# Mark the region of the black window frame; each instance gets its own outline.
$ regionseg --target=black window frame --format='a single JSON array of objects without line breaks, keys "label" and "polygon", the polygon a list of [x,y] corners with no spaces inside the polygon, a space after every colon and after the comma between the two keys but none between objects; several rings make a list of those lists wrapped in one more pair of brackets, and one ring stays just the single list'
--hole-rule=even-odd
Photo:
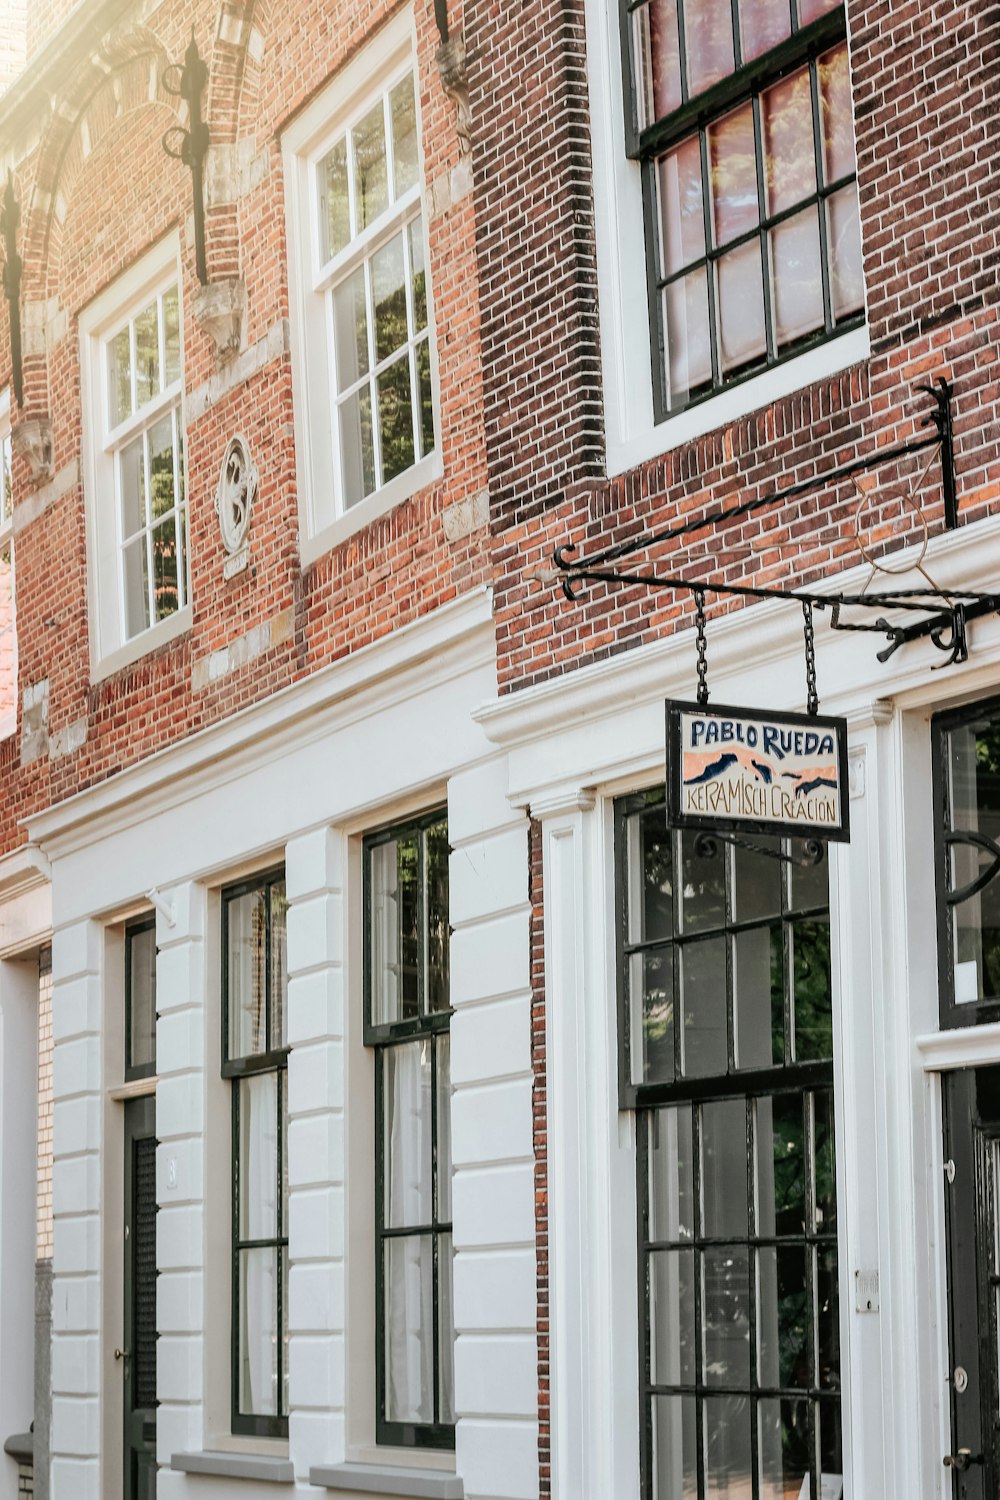
[{"label": "black window frame", "polygon": [[[438,1219],[439,1190],[438,1135],[438,1037],[449,1036],[453,1008],[430,1013],[423,1010],[425,965],[426,911],[423,907],[424,831],[448,820],[446,805],[366,834],[362,842],[364,959],[363,964],[363,1043],[374,1050],[375,1079],[374,1102],[375,1138],[375,1418],[376,1444],[407,1448],[452,1451],[455,1447],[455,1424],[438,1421],[440,1397],[440,1279],[439,1244],[442,1235],[452,1236],[452,1222]],[[392,1238],[427,1236],[433,1237],[433,1387],[435,1420],[429,1424],[396,1422],[386,1418],[386,1347],[384,1246]],[[372,959],[372,854],[380,845],[418,835],[422,903],[418,971],[418,1007],[422,1013],[415,1018],[387,1023],[375,1023],[372,1019],[373,990]],[[406,1046],[423,1038],[429,1039],[431,1060],[432,1162],[432,1223],[393,1230],[385,1225],[386,1147],[384,1125],[385,1054],[389,1048]]]},{"label": "black window frame", "polygon": [[[802,1247],[807,1296],[817,1308],[820,1256],[827,1255],[840,1296],[839,1239],[837,1205],[832,956],[831,942],[831,1057],[820,1061],[795,1062],[789,1054],[793,1002],[788,927],[793,919],[808,920],[829,914],[829,901],[822,906],[789,907],[789,869],[782,864],[779,918],[733,919],[734,849],[728,841],[715,840],[716,856],[724,861],[724,919],[722,925],[682,935],[674,901],[671,938],[629,943],[628,818],[659,807],[666,823],[665,789],[657,787],[616,798],[614,805],[614,856],[619,1075],[619,1108],[636,1110],[637,1304],[639,1327],[640,1497],[655,1500],[653,1401],[658,1396],[693,1396],[695,1403],[697,1491],[703,1495],[708,1432],[703,1413],[704,1400],[726,1395],[732,1388],[710,1384],[704,1376],[702,1343],[704,1290],[699,1276],[694,1279],[695,1378],[672,1388],[652,1380],[651,1284],[653,1256],[683,1250],[701,1258],[721,1242],[702,1232],[700,1116],[706,1105],[744,1103],[748,1166],[748,1233],[735,1239],[747,1245],[750,1379],[743,1393],[754,1415],[761,1400],[809,1401],[809,1433],[815,1466],[818,1446],[815,1423],[824,1406],[836,1405],[842,1459],[845,1416],[839,1372],[848,1353],[837,1332],[838,1384],[824,1388],[819,1381],[819,1331],[811,1318],[808,1345],[813,1380],[809,1386],[771,1388],[760,1385],[755,1310],[758,1293],[757,1251]],[[685,943],[723,934],[726,941],[727,1072],[674,1081],[633,1084],[629,964],[631,954],[669,945],[676,977],[678,953]],[[814,1212],[817,1205],[817,1100],[829,1100],[826,1171],[832,1174],[835,1213],[833,1232],[820,1231],[815,1220],[791,1236],[759,1234],[754,1192],[758,1101],[785,1096],[801,1100],[802,1116],[804,1207]],[[768,1067],[737,1068],[734,1061],[734,939],[740,932],[771,926],[777,919],[783,926],[782,956],[784,1059]],[[651,1235],[650,1149],[660,1115],[689,1108],[692,1122],[691,1171],[698,1227],[687,1238],[657,1239]],[[753,1494],[762,1493],[758,1422],[749,1421]],[[671,864],[676,871],[678,850],[699,837],[697,831],[672,831]],[[781,852],[802,857],[802,840],[781,838]],[[672,1023],[679,1032],[677,988],[675,983]],[[810,1471],[810,1493],[819,1494],[816,1467]],[[756,838],[749,842],[774,846],[779,841]]]},{"label": "black window frame", "polygon": [[932,781],[934,805],[934,856],[939,992],[939,1016],[942,1029],[956,1029],[1000,1021],[1000,995],[992,1000],[957,1002],[954,997],[954,928],[951,918],[952,909],[947,900],[950,884],[950,875],[947,836],[951,831],[949,787],[947,769],[946,741],[949,733],[979,719],[995,716],[1000,724],[1000,696],[996,695],[934,714],[931,721]]},{"label": "black window frame", "polygon": [[[865,308],[836,322],[833,317],[830,266],[825,212],[820,211],[826,200],[857,180],[857,170],[828,184],[823,181],[822,130],[818,106],[818,58],[848,38],[845,4],[804,26],[798,25],[799,0],[790,0],[792,30],[788,39],[745,64],[741,57],[738,0],[731,0],[735,71],[692,97],[688,91],[682,0],[678,2],[681,107],[645,128],[640,127],[639,94],[642,86],[635,58],[633,17],[648,0],[619,0],[626,156],[640,164],[641,173],[654,423],[661,423],[866,324]],[[814,192],[785,211],[766,217],[763,198],[765,182],[759,97],[762,92],[802,66],[810,67],[817,185]],[[790,343],[779,352],[774,346],[769,245],[770,230],[812,206],[817,206],[825,326]],[[709,126],[748,101],[753,103],[759,211],[758,225],[720,247],[714,247],[710,221],[709,169],[706,132]],[[703,209],[705,217],[705,254],[668,277],[659,276],[656,163],[662,154],[697,132],[700,137]],[[760,242],[766,355],[724,376],[718,367],[717,296],[712,269],[721,257],[756,239]],[[686,400],[669,405],[667,340],[662,311],[663,288],[704,266],[708,267],[707,284],[712,383],[689,394]]]},{"label": "black window frame", "polygon": [[[221,1075],[232,1083],[231,1116],[231,1236],[230,1406],[232,1434],[276,1438],[288,1438],[288,1412],[272,1415],[243,1413],[239,1409],[240,1347],[239,1336],[240,1298],[240,1251],[268,1247],[277,1251],[278,1281],[276,1292],[277,1340],[277,1397],[279,1408],[282,1403],[287,1350],[288,1227],[285,1214],[285,1156],[284,1123],[287,1106],[287,1068],[290,1045],[270,1046],[263,1052],[239,1057],[230,1057],[229,908],[232,902],[256,891],[267,891],[267,912],[265,968],[267,1041],[271,1043],[273,970],[271,892],[277,886],[285,887],[285,866],[280,866],[223,888],[221,895],[222,1030]],[[277,1131],[276,1237],[272,1240],[241,1240],[239,1203],[240,1082],[267,1073],[276,1073]]]},{"label": "black window frame", "polygon": [[[156,1076],[156,990],[155,986],[156,918],[155,912],[126,923],[124,931],[125,996],[124,1001],[124,1082],[129,1083]],[[153,1033],[153,1056],[149,1062],[137,1065],[131,1063],[133,1027],[132,944],[136,936],[153,931],[154,944]]]}]

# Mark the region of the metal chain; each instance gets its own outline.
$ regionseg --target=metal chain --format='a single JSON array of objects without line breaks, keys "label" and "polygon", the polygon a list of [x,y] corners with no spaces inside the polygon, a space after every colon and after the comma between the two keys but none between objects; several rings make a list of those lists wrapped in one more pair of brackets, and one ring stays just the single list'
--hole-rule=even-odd
[{"label": "metal chain", "polygon": [[811,601],[803,601],[803,608],[807,696],[807,712],[812,716],[817,716],[819,705],[816,672],[814,624],[813,619],[813,605]]},{"label": "metal chain", "polygon": [[701,708],[707,706],[709,701],[709,691],[707,677],[707,650],[705,600],[705,591],[701,588],[695,588],[692,592],[695,606],[697,657],[697,670],[698,684],[696,701]]}]

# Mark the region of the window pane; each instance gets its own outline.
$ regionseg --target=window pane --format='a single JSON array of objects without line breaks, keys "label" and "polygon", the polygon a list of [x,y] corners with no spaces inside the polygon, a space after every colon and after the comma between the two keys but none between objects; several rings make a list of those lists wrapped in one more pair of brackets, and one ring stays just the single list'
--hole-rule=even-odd
[{"label": "window pane", "polygon": [[368,330],[364,267],[360,267],[333,289],[334,332],[338,390],[342,391],[355,383],[358,378],[366,374],[369,368]]},{"label": "window pane", "polygon": [[692,1105],[684,1104],[656,1111],[649,1119],[649,1235],[655,1241],[690,1241],[695,1231]]},{"label": "window pane", "polygon": [[[782,867],[778,859],[742,846],[736,846],[733,850],[734,888],[734,919],[740,923],[780,916]],[[753,841],[762,848],[768,848],[777,853],[780,848],[780,840],[761,836]]]},{"label": "window pane", "polygon": [[179,379],[181,373],[180,318],[178,288],[174,287],[163,295],[162,307],[166,369],[165,374],[165,384],[170,384]]},{"label": "window pane", "polygon": [[378,1025],[415,1018],[419,1012],[418,980],[419,974],[419,846],[416,836],[407,836],[374,846],[370,853],[370,909],[371,937],[370,970],[372,1023]]},{"label": "window pane", "polygon": [[340,404],[339,413],[344,499],[345,506],[350,507],[374,491],[375,481],[371,390],[366,385]]},{"label": "window pane", "polygon": [[673,969],[672,950],[668,947],[642,953],[632,954],[629,959],[629,1000],[631,1008],[632,1066],[632,1081],[637,1084],[647,1082],[672,1082],[674,1078]]},{"label": "window pane", "polygon": [[147,525],[145,486],[145,460],[144,439],[142,434],[120,451],[118,464],[122,509],[122,533],[125,540],[131,537]]},{"label": "window pane", "polygon": [[754,60],[789,36],[791,28],[789,0],[740,0],[740,29],[743,62]]},{"label": "window pane", "polygon": [[1000,836],[1000,724],[987,717],[955,727],[943,736],[942,749],[948,799],[947,831],[956,836],[948,851],[948,887],[953,894],[971,888],[972,894],[951,906],[954,1000],[961,1004],[1000,996],[1000,878],[988,879],[979,891],[972,888],[990,871],[992,856],[988,849],[962,839],[963,834],[996,842]]},{"label": "window pane", "polygon": [[773,215],[782,213],[816,192],[816,167],[813,128],[810,70],[805,67],[761,95],[761,110],[764,131],[768,214]]},{"label": "window pane", "polygon": [[414,461],[414,440],[410,382],[410,359],[405,355],[377,376],[379,421],[382,461],[382,479],[385,484],[412,465]]},{"label": "window pane", "polygon": [[388,1228],[418,1227],[432,1223],[432,1149],[431,1038],[409,1044],[385,1048],[383,1056],[383,1126],[384,1222]]},{"label": "window pane", "polygon": [[697,834],[686,832],[681,835],[681,876],[678,893],[682,908],[682,929],[685,934],[723,929],[725,922],[726,879],[725,860],[721,844],[702,841]]},{"label": "window pane", "polygon": [[717,1249],[706,1249],[701,1256],[703,1283],[703,1339],[704,1379],[706,1385],[748,1387],[750,1379],[750,1305],[749,1260],[747,1248],[731,1246]]},{"label": "window pane", "polygon": [[704,1403],[705,1442],[705,1500],[752,1500],[751,1425],[750,1401],[748,1397],[731,1395],[707,1398]]},{"label": "window pane", "polygon": [[706,1103],[701,1107],[702,1159],[703,1236],[715,1239],[745,1239],[748,1233],[748,1149],[745,1099],[741,1097]]},{"label": "window pane", "polygon": [[454,1344],[453,1243],[451,1234],[438,1236],[438,1263],[439,1285],[438,1297],[439,1315],[439,1421],[444,1424],[455,1423],[454,1400]]},{"label": "window pane", "polygon": [[698,1494],[697,1471],[697,1436],[696,1403],[694,1396],[653,1396],[651,1403],[652,1413],[654,1500],[695,1500]]},{"label": "window pane", "polygon": [[739,933],[735,940],[734,963],[734,993],[737,1066],[746,1069],[780,1065],[784,1059],[784,1031],[782,933],[779,923],[769,927],[755,928]]},{"label": "window pane", "polygon": [[682,1070],[686,1077],[725,1074],[728,1067],[726,941],[720,937],[685,946],[681,951]]},{"label": "window pane", "polygon": [[241,1240],[276,1239],[280,1233],[278,1199],[278,1072],[266,1072],[239,1080],[237,1084],[239,1132],[238,1145],[238,1165],[239,1236]]},{"label": "window pane", "polygon": [[831,286],[834,319],[839,320],[862,310],[864,303],[864,292],[859,211],[856,187],[852,184],[833,195],[826,203]]},{"label": "window pane", "polygon": [[841,1490],[843,1472],[841,1407],[839,1399],[818,1401],[816,1409],[819,1428],[821,1483],[836,1493]]},{"label": "window pane", "polygon": [[437,1107],[436,1176],[437,1202],[436,1223],[449,1223],[452,1216],[452,1182],[450,1046],[450,1037],[446,1034],[437,1038]]},{"label": "window pane", "polygon": [[799,0],[799,12],[800,24],[804,26],[817,19],[824,14],[838,8],[843,0]]},{"label": "window pane", "polygon": [[760,1401],[758,1411],[761,1482],[761,1500],[788,1500],[789,1496],[809,1495],[810,1467],[809,1403],[804,1401],[768,1399]]},{"label": "window pane", "polygon": [[135,319],[136,391],[136,401],[138,410],[160,392],[159,331],[157,303],[155,301]]},{"label": "window pane", "polygon": [[423,225],[422,218],[417,218],[408,225],[407,230],[409,245],[413,310],[414,332],[419,332],[427,326],[426,278],[424,260]]},{"label": "window pane", "polygon": [[378,363],[389,357],[407,341],[408,333],[403,246],[403,238],[400,234],[395,236],[372,257],[371,267],[375,330],[375,356]]},{"label": "window pane", "polygon": [[156,935],[154,926],[127,933],[127,944],[129,967],[129,1017],[130,1047],[126,1063],[129,1068],[144,1068],[155,1062]]},{"label": "window pane", "polygon": [[154,521],[163,516],[173,508],[175,502],[174,483],[174,412],[169,412],[149,429],[150,477],[150,495],[151,517]]},{"label": "window pane", "polygon": [[794,1054],[797,1061],[832,1059],[833,1051],[830,941],[829,919],[800,920],[794,924],[791,937],[794,1008]]},{"label": "window pane", "polygon": [[126,637],[131,638],[149,627],[147,535],[141,535],[123,549],[123,568],[125,595]]},{"label": "window pane", "polygon": [[267,1051],[266,1008],[266,944],[267,904],[265,890],[257,889],[227,901],[227,926],[228,932],[226,986],[229,1020],[229,1056],[233,1059]]},{"label": "window pane", "polygon": [[175,518],[171,516],[154,528],[151,534],[151,545],[153,572],[154,600],[157,622],[177,611],[179,605],[178,590],[178,556]]},{"label": "window pane", "polygon": [[836,1192],[836,1158],[833,1091],[823,1090],[813,1096],[815,1231],[819,1233],[830,1234],[835,1233],[837,1225]]},{"label": "window pane", "polygon": [[696,1377],[695,1324],[695,1254],[692,1250],[655,1252],[649,1256],[650,1331],[651,1341],[651,1377],[653,1383],[663,1385],[694,1384]]},{"label": "window pane", "polygon": [[347,245],[351,238],[349,187],[347,159],[347,141],[345,137],[336,143],[319,164],[318,175],[320,198],[320,215],[323,261],[329,260]]},{"label": "window pane", "polygon": [[360,233],[380,215],[388,205],[388,187],[383,105],[381,99],[351,132],[354,156],[356,205],[356,233]]},{"label": "window pane", "polygon": [[111,415],[111,426],[115,425],[131,413],[132,409],[130,328],[126,326],[108,343],[109,389],[109,407]]},{"label": "window pane", "polygon": [[848,47],[844,44],[819,59],[818,66],[823,134],[823,168],[826,182],[831,183],[853,173],[855,169],[855,157]]},{"label": "window pane", "polygon": [[773,1247],[762,1247],[758,1252],[758,1349],[759,1379],[762,1386],[807,1389],[813,1385],[810,1369],[810,1328],[812,1320],[812,1305],[806,1278],[806,1249],[802,1245]]},{"label": "window pane", "polygon": [[759,208],[753,110],[749,103],[733,111],[709,127],[708,134],[713,231],[716,246],[722,246],[754,228],[759,223]]},{"label": "window pane", "polygon": [[683,404],[690,396],[712,382],[712,368],[707,276],[704,268],[667,285],[663,293],[667,351],[668,402],[671,407]]},{"label": "window pane", "polygon": [[279,1337],[277,1312],[279,1251],[269,1248],[239,1251],[239,1409],[242,1414],[278,1415],[278,1357]]},{"label": "window pane", "polygon": [[657,164],[661,233],[661,274],[668,277],[705,255],[704,208],[702,190],[700,137],[695,135],[661,158]]},{"label": "window pane", "polygon": [[642,85],[640,91],[643,101],[641,125],[645,126],[669,114],[679,107],[682,101],[676,0],[650,0],[650,4],[636,14],[636,27],[637,64]]},{"label": "window pane", "polygon": [[673,936],[672,864],[672,835],[666,826],[665,810],[661,806],[629,819],[627,825],[627,849],[629,904],[628,942],[633,943],[667,940]]},{"label": "window pane", "polygon": [[384,1242],[384,1324],[385,1418],[391,1422],[431,1423],[434,1416],[433,1341],[433,1236],[395,1237]]},{"label": "window pane", "polygon": [[390,94],[390,108],[392,127],[395,197],[400,196],[417,182],[419,169],[413,75],[409,76],[396,85]]},{"label": "window pane", "polygon": [[270,1024],[271,1030],[270,1046],[274,1048],[284,1046],[286,1041],[287,983],[287,946],[286,925],[288,905],[284,881],[270,885],[271,1010]]},{"label": "window pane", "polygon": [[421,458],[433,451],[435,444],[433,398],[431,375],[429,342],[425,339],[417,346],[416,357],[418,392],[418,398],[420,417]]},{"label": "window pane", "polygon": [[823,299],[818,211],[814,205],[774,228],[770,236],[773,286],[773,306],[776,344],[781,348],[825,326]]},{"label": "window pane", "polygon": [[757,1233],[760,1237],[801,1236],[805,1231],[807,1223],[803,1123],[803,1097],[797,1093],[758,1098],[755,1108]]},{"label": "window pane", "polygon": [[826,1389],[840,1390],[839,1287],[837,1252],[834,1246],[824,1246],[815,1251],[815,1273],[817,1316],[817,1373],[819,1386]]},{"label": "window pane", "polygon": [[450,1010],[449,940],[450,928],[449,903],[449,864],[450,850],[446,818],[424,830],[426,951],[425,994],[425,1009],[429,1014]]},{"label": "window pane", "polygon": [[689,92],[693,97],[735,70],[731,5],[729,0],[685,0],[684,9]]},{"label": "window pane", "polygon": [[[818,859],[813,851],[807,851],[804,841],[791,840],[790,851],[795,861],[791,867],[790,908],[794,911],[826,906],[829,898],[829,869],[825,845],[820,844]],[[798,863],[806,859],[809,863]]]},{"label": "window pane", "polygon": [[762,359],[766,353],[760,243],[755,239],[723,257],[717,267],[717,288],[720,330],[720,361],[723,374],[730,373]]}]

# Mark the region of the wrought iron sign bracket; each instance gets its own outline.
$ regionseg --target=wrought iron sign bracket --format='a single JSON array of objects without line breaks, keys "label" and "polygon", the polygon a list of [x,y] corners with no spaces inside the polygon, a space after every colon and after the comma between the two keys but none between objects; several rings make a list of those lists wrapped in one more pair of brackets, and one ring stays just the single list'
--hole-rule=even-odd
[{"label": "wrought iron sign bracket", "polygon": [[801,855],[796,855],[759,843],[744,835],[717,830],[711,832],[700,831],[695,834],[693,848],[696,857],[713,858],[717,852],[717,844],[721,842],[776,861],[799,868],[810,868],[821,864],[825,854],[825,843],[817,838],[806,838],[802,840],[803,850]]},{"label": "wrought iron sign bracket", "polygon": [[[171,127],[162,138],[163,149],[171,157],[182,162],[192,173],[194,230],[195,236],[196,268],[199,281],[204,287],[208,283],[205,240],[204,163],[210,140],[209,128],[202,115],[202,97],[208,78],[208,68],[200,57],[193,28],[191,38],[186,51],[183,65],[174,65],[166,70],[163,80],[166,90],[187,102],[189,115],[188,129],[179,125]],[[178,83],[173,83],[173,75],[179,75]]]},{"label": "wrought iron sign bracket", "polygon": [[[916,497],[897,484],[893,490],[916,515],[923,532],[923,549],[916,561],[906,561],[903,570],[891,568],[862,544],[859,517],[869,502],[870,488],[857,482],[859,477],[924,452],[928,455],[926,468],[939,456],[946,526],[957,524],[957,508],[951,384],[942,377],[917,389],[933,398],[933,409],[922,417],[920,426],[934,432],[845,463],[820,475],[741,503],[702,513],[679,524],[645,534],[584,558],[572,542],[556,547],[554,558],[564,596],[575,603],[588,583],[686,593],[691,597],[697,625],[700,694],[704,686],[704,612],[706,595],[754,600],[778,600],[798,605],[805,616],[809,704],[812,711],[816,700],[814,660],[810,648],[812,610],[827,612],[833,630],[880,634],[887,642],[876,655],[883,663],[907,643],[927,638],[944,657],[938,668],[966,661],[969,653],[968,624],[978,618],[1000,612],[1000,593],[938,588],[922,564],[930,532]],[[772,508],[802,496],[823,491],[846,479],[855,481],[861,497],[856,527],[859,554],[873,569],[865,586],[855,593],[819,592],[787,586],[727,582],[722,573],[689,577],[654,563],[632,567],[637,556]],[[899,571],[919,571],[923,586],[868,588],[877,574],[890,576]],[[890,621],[890,613],[905,617]]]},{"label": "wrought iron sign bracket", "polygon": [[23,407],[24,394],[20,294],[23,264],[17,250],[17,230],[20,218],[20,211],[14,188],[13,172],[9,171],[0,211],[0,235],[4,243],[4,263],[2,275],[3,290],[9,306],[11,359],[13,391],[19,407]]}]

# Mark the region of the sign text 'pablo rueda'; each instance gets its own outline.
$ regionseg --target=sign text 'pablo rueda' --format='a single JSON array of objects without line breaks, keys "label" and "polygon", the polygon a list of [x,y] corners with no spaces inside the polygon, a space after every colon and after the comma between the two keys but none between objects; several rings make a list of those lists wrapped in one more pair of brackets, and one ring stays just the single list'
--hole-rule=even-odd
[{"label": "sign text 'pablo rueda'", "polygon": [[838,841],[849,840],[849,806],[846,753],[847,728],[845,719],[720,706],[702,707],[690,702],[666,701],[668,817],[670,826],[792,835]]}]

